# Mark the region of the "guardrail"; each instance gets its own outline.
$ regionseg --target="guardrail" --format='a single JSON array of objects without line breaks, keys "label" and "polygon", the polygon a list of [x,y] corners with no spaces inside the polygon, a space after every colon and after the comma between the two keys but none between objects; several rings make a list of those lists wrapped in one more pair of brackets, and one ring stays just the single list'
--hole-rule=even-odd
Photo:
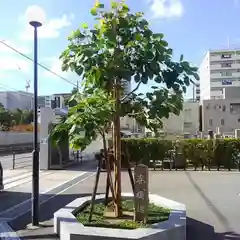
[{"label": "guardrail", "polygon": [[32,155],[28,156],[17,156],[15,155],[17,154],[13,153],[12,165],[12,169],[18,168],[19,166],[19,168],[23,167],[27,167],[32,165]]}]

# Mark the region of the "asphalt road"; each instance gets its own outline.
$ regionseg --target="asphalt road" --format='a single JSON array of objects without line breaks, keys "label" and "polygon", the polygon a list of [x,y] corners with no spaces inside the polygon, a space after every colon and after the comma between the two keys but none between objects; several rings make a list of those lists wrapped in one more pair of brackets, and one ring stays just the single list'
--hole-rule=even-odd
[{"label": "asphalt road", "polygon": [[[238,195],[240,191],[239,183],[240,179],[240,173],[218,172],[181,172],[158,171],[154,172],[150,172],[149,177],[150,192],[184,203],[187,207],[187,240],[198,240],[206,239],[204,240],[240,239],[240,196]],[[52,221],[53,213],[77,197],[84,196],[91,194],[94,181],[94,176],[82,182],[69,186],[69,188],[60,195],[41,205],[40,211],[41,215],[41,220],[49,224],[48,227],[42,228],[35,231],[17,231],[25,239],[58,239],[52,232]],[[123,192],[130,192],[131,190],[128,177],[125,171],[122,177]],[[21,230],[24,225],[30,222],[30,213],[25,215],[15,223]],[[98,193],[103,193],[105,190],[105,172],[101,177],[98,189]]]},{"label": "asphalt road", "polygon": [[[15,168],[23,168],[30,167],[32,164],[32,153],[25,153],[21,154],[16,154],[15,157]],[[3,169],[12,169],[13,167],[13,155],[7,155],[5,156],[1,156],[0,159],[1,164],[2,162]]]}]

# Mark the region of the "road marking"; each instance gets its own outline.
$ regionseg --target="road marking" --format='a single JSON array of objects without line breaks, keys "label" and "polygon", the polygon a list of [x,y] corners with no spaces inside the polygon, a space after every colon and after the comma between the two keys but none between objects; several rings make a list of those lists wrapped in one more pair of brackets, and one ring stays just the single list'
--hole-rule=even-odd
[{"label": "road marking", "polygon": [[[56,186],[51,189],[48,190],[41,193],[40,194],[40,198],[42,194],[46,194],[52,191],[53,191],[59,187],[60,187],[65,184],[78,178],[87,173],[88,172],[83,172],[77,176]],[[0,211],[0,216],[2,216],[8,213],[9,212],[14,211],[12,210],[16,209],[21,206],[31,201],[31,199],[28,199],[16,205],[1,212]],[[22,212],[22,214],[15,217],[16,218],[26,213],[25,211],[23,214]],[[57,195],[56,193],[55,195]]]},{"label": "road marking", "polygon": [[68,183],[69,182],[74,180],[83,175],[87,173],[88,172],[83,172],[77,176],[72,178],[72,179],[64,181],[65,182],[61,183],[54,187],[41,193],[41,194],[45,194],[58,188],[58,187],[62,187],[61,186]]},{"label": "road marking", "polygon": [[[4,190],[7,190],[18,186],[32,181],[32,179],[29,175],[27,178],[20,179],[19,181],[15,182],[10,182],[10,183],[5,185]],[[46,176],[51,174],[54,172],[44,172],[40,175],[40,179],[41,178],[44,176]]]},{"label": "road marking", "polygon": [[90,175],[80,180],[76,183],[70,186],[59,192],[54,196],[53,195],[50,199],[65,192],[73,187],[86,180],[90,178],[96,174],[95,172]]},{"label": "road marking", "polygon": [[[28,172],[28,173],[23,174],[19,176],[19,173],[16,177],[16,175],[13,177],[8,177],[3,179],[3,181],[4,185],[12,182],[17,180],[24,179],[22,178],[28,177],[32,175],[32,172]],[[42,172],[41,170],[40,173]]]}]

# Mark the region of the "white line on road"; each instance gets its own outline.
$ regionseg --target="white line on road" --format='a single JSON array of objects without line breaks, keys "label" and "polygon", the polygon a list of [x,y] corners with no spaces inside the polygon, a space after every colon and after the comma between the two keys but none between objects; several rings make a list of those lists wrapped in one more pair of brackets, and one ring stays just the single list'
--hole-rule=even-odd
[{"label": "white line on road", "polygon": [[[5,185],[14,181],[22,179],[28,177],[32,175],[32,172],[28,172],[28,173],[23,174],[12,177],[8,177],[5,179],[4,177],[3,181],[4,185]],[[42,172],[41,170],[40,173]]]},{"label": "white line on road", "polygon": [[[32,180],[31,176],[27,176],[29,177],[18,180],[20,181],[15,182],[11,182],[5,185],[4,190],[7,190],[18,186],[32,181]],[[43,172],[40,176],[40,178],[44,176],[46,176],[51,174],[54,172]]]},{"label": "white line on road", "polygon": [[[86,173],[88,172],[82,172],[82,173],[78,175],[79,176],[73,178],[58,185],[41,193],[40,194],[40,195],[49,193],[49,192],[53,191],[59,187],[71,181],[72,181],[77,178],[85,174]],[[1,212],[0,211],[0,216],[12,211],[17,208],[29,202],[30,201],[32,200],[30,199],[28,199],[18,204],[13,206],[13,207],[7,209]],[[22,215],[21,213],[20,217]],[[17,215],[16,218],[18,217]]]},{"label": "white line on road", "polygon": [[[3,240],[7,239],[5,240],[21,240],[10,226],[5,222],[1,223],[0,224],[0,236]],[[80,180],[74,184],[66,188],[54,195],[48,199],[42,202],[41,204],[43,204],[52,199],[58,195],[59,195],[65,192],[73,187],[86,180],[90,178],[96,174],[97,173],[92,173],[92,174]],[[27,212],[23,213],[22,213],[15,217],[16,219]],[[78,177],[86,173],[87,172],[82,172]],[[59,186],[61,186],[60,184]]]}]

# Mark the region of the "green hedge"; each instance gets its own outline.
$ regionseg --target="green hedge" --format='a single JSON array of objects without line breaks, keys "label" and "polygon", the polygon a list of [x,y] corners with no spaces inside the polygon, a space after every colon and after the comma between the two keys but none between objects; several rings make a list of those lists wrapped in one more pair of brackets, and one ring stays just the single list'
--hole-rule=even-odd
[{"label": "green hedge", "polygon": [[165,140],[161,140],[156,138],[148,138],[138,139],[129,138],[127,139],[122,139],[122,150],[123,154],[128,155],[131,163],[137,164],[142,163],[150,166],[151,162],[155,162],[157,160],[162,160],[169,157],[169,150],[176,149],[185,156],[187,162],[195,168],[206,166],[209,170],[213,167],[218,168],[216,169],[223,168],[229,169],[235,168],[239,168],[238,160],[238,156],[240,152],[240,140],[236,139],[220,139],[214,140],[192,139],[176,141]]}]

